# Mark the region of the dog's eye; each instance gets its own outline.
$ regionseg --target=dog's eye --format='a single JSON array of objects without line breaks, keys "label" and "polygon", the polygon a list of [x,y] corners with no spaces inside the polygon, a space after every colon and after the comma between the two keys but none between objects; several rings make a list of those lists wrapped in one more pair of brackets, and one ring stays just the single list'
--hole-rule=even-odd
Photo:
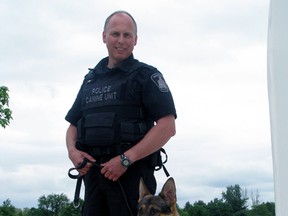
[{"label": "dog's eye", "polygon": [[159,209],[153,208],[152,208],[151,207],[150,214],[153,215],[158,215],[156,214],[160,212]]}]

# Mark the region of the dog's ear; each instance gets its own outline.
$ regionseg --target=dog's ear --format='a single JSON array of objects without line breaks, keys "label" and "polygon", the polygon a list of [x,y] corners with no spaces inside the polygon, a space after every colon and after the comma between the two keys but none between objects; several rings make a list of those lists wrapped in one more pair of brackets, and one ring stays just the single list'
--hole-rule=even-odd
[{"label": "dog's ear", "polygon": [[174,179],[171,176],[166,182],[163,187],[159,195],[160,196],[170,205],[175,204],[177,200],[176,195],[176,188]]},{"label": "dog's ear", "polygon": [[139,200],[141,200],[144,196],[149,195],[151,194],[147,188],[145,184],[143,179],[141,178],[140,177],[139,188]]}]

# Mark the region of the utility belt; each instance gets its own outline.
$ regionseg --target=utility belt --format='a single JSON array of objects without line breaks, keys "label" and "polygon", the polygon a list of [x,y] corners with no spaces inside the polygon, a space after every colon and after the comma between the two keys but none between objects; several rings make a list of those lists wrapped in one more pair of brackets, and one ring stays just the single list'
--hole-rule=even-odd
[{"label": "utility belt", "polygon": [[[95,158],[108,158],[110,159],[118,155],[122,154],[133,146],[133,144],[129,143],[121,143],[117,145],[111,146],[103,146],[93,147],[81,144],[82,143],[77,142],[76,144],[76,148],[81,151],[87,152],[90,155]],[[162,147],[161,149],[142,159],[142,162],[146,164],[148,166],[153,168],[157,170],[161,169],[164,163],[166,163],[168,158],[166,153],[164,149]],[[163,160],[162,155],[163,153],[165,157]]]},{"label": "utility belt", "polygon": [[122,154],[133,146],[131,143],[121,143],[109,146],[104,146],[106,145],[100,146],[93,146],[85,145],[77,141],[76,144],[76,148],[81,151],[87,152],[89,154],[94,157],[104,157],[109,156],[114,157],[114,156]]}]

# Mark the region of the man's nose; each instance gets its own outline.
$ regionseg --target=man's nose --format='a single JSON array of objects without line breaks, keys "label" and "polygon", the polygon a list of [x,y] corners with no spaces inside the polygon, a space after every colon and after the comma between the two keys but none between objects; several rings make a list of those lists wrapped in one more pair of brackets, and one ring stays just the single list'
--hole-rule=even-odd
[{"label": "man's nose", "polygon": [[124,41],[124,35],[120,34],[118,38],[118,42],[121,43],[125,42]]}]

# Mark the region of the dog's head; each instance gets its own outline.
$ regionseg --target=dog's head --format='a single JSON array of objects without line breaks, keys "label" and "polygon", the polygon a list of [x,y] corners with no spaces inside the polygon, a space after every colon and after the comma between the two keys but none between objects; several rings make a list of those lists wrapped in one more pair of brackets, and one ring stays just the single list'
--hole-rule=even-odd
[{"label": "dog's head", "polygon": [[155,196],[150,193],[147,188],[142,178],[140,180],[139,187],[139,191],[138,212],[138,216],[177,216],[179,215],[176,208],[176,190],[175,183],[173,178],[169,178],[164,185],[159,195]]}]

